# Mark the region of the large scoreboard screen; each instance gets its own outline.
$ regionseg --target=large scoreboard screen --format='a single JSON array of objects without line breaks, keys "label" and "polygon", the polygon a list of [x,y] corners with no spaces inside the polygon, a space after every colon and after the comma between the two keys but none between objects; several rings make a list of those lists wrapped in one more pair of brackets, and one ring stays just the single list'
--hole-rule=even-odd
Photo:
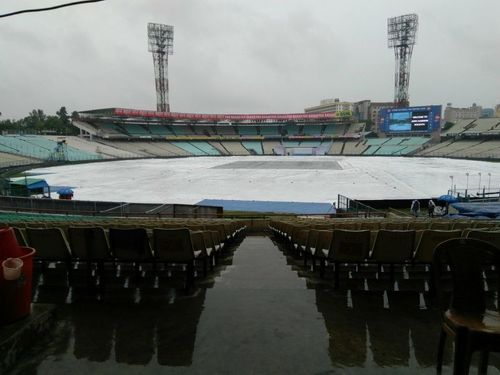
[{"label": "large scoreboard screen", "polygon": [[385,133],[404,133],[408,132],[431,133],[440,129],[441,113],[441,106],[437,105],[432,105],[432,106],[396,108],[381,109],[379,113],[379,126],[381,131]]}]

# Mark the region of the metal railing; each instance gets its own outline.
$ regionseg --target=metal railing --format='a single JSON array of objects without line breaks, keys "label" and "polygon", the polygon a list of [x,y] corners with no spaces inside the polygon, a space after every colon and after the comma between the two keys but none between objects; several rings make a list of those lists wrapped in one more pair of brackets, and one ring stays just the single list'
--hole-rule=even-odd
[{"label": "metal railing", "polygon": [[385,217],[387,216],[386,212],[373,208],[356,200],[350,198],[339,194],[337,202],[337,216],[341,216],[345,213],[345,216],[368,217]]}]

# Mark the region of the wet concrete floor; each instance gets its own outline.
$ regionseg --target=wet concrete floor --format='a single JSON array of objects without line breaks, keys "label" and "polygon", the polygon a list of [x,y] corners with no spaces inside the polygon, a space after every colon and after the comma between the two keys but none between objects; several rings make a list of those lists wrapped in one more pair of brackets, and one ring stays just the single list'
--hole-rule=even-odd
[{"label": "wet concrete floor", "polygon": [[[332,282],[321,280],[267,236],[247,236],[231,255],[225,257],[208,279],[199,281],[194,292],[186,295],[178,286],[165,284],[156,279],[136,285],[124,283],[128,288],[110,286],[103,296],[76,290],[38,287],[37,302],[57,302],[58,323],[52,336],[40,340],[12,372],[16,374],[154,374],[158,373],[231,374],[394,374],[435,373],[434,364],[440,323],[438,310],[425,306],[419,291],[388,291],[349,287],[334,291]],[[498,358],[492,357],[489,374],[498,374]],[[447,347],[445,373],[450,373],[451,344]]]}]

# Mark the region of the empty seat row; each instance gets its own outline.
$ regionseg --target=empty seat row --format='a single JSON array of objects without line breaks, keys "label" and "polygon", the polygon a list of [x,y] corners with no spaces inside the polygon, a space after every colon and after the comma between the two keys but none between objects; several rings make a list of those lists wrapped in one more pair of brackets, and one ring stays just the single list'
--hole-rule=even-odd
[{"label": "empty seat row", "polygon": [[377,231],[363,230],[348,230],[342,229],[326,230],[311,228],[296,227],[291,233],[285,233],[273,227],[275,234],[287,243],[288,248],[304,258],[304,264],[307,265],[308,258],[312,258],[314,268],[317,259],[320,263],[320,273],[323,277],[327,263],[334,265],[335,277],[335,284],[338,288],[340,270],[342,265],[351,263],[360,264],[374,263],[378,265],[386,264],[390,266],[391,279],[393,279],[393,268],[395,264],[402,264],[411,265],[422,264],[431,265],[434,248],[440,243],[449,239],[463,237],[474,238],[489,242],[500,248],[500,231],[474,230],[438,230],[426,229],[421,231],[409,230],[388,230],[382,229]]},{"label": "empty seat row", "polygon": [[114,265],[121,263],[133,263],[136,267],[144,263],[150,263],[154,267],[158,264],[184,264],[186,271],[186,287],[190,286],[193,280],[196,262],[202,262],[205,276],[209,264],[211,269],[228,242],[236,238],[243,231],[242,227],[235,231],[226,231],[226,227],[222,224],[215,224],[204,227],[190,228],[181,227],[171,228],[156,228],[149,231],[144,228],[109,228],[108,232],[104,228],[97,226],[78,226],[62,229],[57,227],[49,228],[14,228],[18,240],[21,244],[30,246],[36,249],[36,260],[41,263],[43,268],[49,262],[64,262],[70,275],[74,264],[79,263],[95,264],[98,272],[102,271],[105,262]]}]

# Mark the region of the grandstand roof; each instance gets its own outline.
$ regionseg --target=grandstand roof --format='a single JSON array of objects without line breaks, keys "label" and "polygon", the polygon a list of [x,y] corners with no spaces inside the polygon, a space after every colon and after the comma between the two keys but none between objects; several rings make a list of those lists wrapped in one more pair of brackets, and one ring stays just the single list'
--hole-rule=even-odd
[{"label": "grandstand roof", "polygon": [[82,117],[87,118],[112,117],[131,118],[167,119],[176,120],[211,121],[263,121],[267,120],[280,121],[294,121],[317,120],[325,120],[342,119],[346,116],[342,113],[306,113],[276,114],[204,114],[190,113],[168,112],[160,112],[148,110],[129,109],[121,108],[108,108],[78,112]]}]

